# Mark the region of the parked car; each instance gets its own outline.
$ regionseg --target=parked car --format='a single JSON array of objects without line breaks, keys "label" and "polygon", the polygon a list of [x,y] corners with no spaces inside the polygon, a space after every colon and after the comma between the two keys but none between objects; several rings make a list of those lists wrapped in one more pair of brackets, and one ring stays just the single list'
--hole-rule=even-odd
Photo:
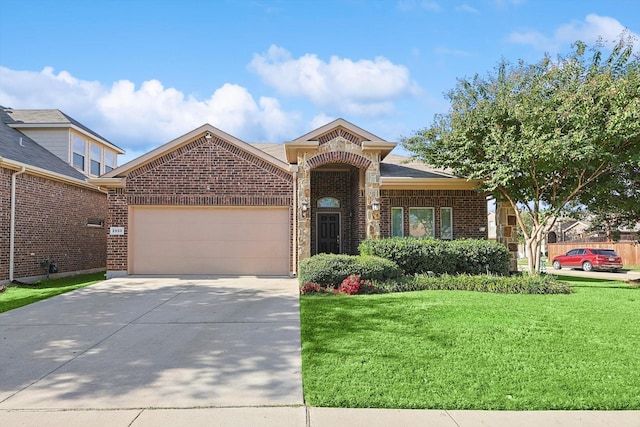
[{"label": "parked car", "polygon": [[581,268],[585,271],[600,270],[604,270],[619,271],[623,266],[622,259],[614,250],[610,249],[577,248],[569,251],[565,254],[554,257],[552,263],[554,269],[561,269],[562,267]]}]

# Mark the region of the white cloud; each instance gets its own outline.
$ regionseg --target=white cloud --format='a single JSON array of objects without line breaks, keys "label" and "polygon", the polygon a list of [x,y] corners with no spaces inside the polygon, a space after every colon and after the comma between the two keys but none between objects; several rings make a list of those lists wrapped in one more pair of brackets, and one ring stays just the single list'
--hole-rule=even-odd
[{"label": "white cloud", "polygon": [[472,55],[472,53],[468,51],[457,49],[453,49],[442,46],[439,46],[434,49],[434,53],[441,55],[460,56],[467,57]]},{"label": "white cloud", "polygon": [[463,4],[461,5],[456,7],[456,11],[468,13],[477,14],[479,13],[479,10],[467,4]]},{"label": "white cloud", "polygon": [[256,54],[248,67],[280,93],[288,96],[305,97],[318,106],[340,113],[363,116],[374,116],[387,114],[393,111],[394,107],[391,100],[407,95],[413,95],[419,93],[419,88],[410,78],[408,68],[393,63],[384,57],[377,57],[372,60],[354,60],[332,56],[327,63],[313,54],[306,54],[296,59],[285,49],[272,45],[266,54]]},{"label": "white cloud", "polygon": [[584,21],[574,21],[569,24],[565,24],[561,26],[555,31],[554,38],[558,40],[571,43],[580,40],[591,44],[601,38],[605,41],[614,42],[625,29],[625,28],[620,22],[613,18],[594,14],[588,14]]},{"label": "white cloud", "polygon": [[[610,45],[615,42],[625,29],[624,25],[617,20],[611,17],[590,14],[585,17],[584,21],[575,20],[569,23],[562,25],[556,29],[552,36],[548,36],[540,32],[535,31],[519,32],[512,33],[508,36],[507,40],[513,43],[529,45],[538,50],[556,53],[576,41],[580,40],[589,44],[592,44],[601,39],[606,44]],[[630,32],[631,36],[638,38],[638,34]]]},{"label": "white cloud", "polygon": [[426,10],[436,12],[441,10],[441,6],[436,1],[428,0],[423,0],[421,3],[421,7]]},{"label": "white cloud", "polygon": [[276,99],[263,97],[256,101],[246,88],[232,84],[225,84],[219,88],[207,99],[199,100],[174,88],[165,88],[159,80],[144,81],[138,88],[132,81],[120,80],[108,87],[96,81],[82,81],[64,70],[56,74],[49,66],[40,72],[11,70],[0,66],[0,104],[6,107],[43,109],[50,108],[59,109],[128,151],[140,153],[177,137],[205,123],[209,123],[245,141],[282,140],[289,137],[301,127],[299,114],[284,111]]}]

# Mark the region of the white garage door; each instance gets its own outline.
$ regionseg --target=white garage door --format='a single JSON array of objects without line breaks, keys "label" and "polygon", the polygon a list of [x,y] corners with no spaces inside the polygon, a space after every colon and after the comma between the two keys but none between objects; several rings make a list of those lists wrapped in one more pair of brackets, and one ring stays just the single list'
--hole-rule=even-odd
[{"label": "white garage door", "polygon": [[130,213],[129,261],[132,274],[209,274],[232,275],[287,275],[289,271],[289,217],[288,208],[153,207],[132,207]]}]

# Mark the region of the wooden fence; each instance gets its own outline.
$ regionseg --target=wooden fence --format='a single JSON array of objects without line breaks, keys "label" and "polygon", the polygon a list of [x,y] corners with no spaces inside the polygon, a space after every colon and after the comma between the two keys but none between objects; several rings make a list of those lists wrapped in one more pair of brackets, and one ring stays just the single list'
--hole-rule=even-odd
[{"label": "wooden fence", "polygon": [[564,242],[562,243],[558,243],[548,244],[548,255],[549,263],[556,255],[561,255],[572,249],[580,248],[609,249],[613,249],[621,256],[624,266],[640,266],[640,244],[637,242],[619,242],[615,243],[611,242],[598,242],[580,243]]}]

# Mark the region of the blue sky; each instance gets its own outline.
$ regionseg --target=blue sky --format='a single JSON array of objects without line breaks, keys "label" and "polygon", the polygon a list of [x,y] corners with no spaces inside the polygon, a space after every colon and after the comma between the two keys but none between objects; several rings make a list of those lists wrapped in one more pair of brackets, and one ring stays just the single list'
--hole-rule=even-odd
[{"label": "blue sky", "polygon": [[443,93],[455,87],[456,79],[490,71],[501,60],[536,62],[545,54],[568,53],[573,42],[579,39],[592,44],[598,37],[613,41],[623,29],[640,35],[640,1],[634,0],[399,0],[395,1],[333,0],[314,1],[148,0],[24,0],[13,2],[4,1],[0,21],[0,105],[16,108],[59,108],[129,152],[118,160],[120,164],[173,139],[207,122],[247,142],[286,142],[336,118],[341,117],[391,142],[431,124],[434,114],[449,110]]}]

